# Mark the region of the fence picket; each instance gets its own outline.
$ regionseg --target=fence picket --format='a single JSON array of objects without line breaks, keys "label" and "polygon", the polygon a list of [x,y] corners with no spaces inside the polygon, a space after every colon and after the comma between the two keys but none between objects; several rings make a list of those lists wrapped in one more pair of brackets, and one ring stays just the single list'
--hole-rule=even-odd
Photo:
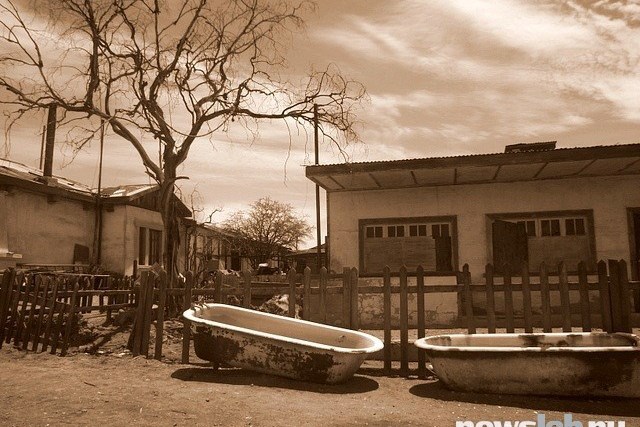
[{"label": "fence picket", "polygon": [[[417,300],[417,338],[420,339],[425,337],[425,303],[424,299],[425,295],[424,288],[424,268],[420,265],[416,269],[417,292],[416,296]],[[419,378],[426,378],[426,359],[425,351],[421,349],[418,349],[418,374]]]},{"label": "fence picket", "polygon": [[46,352],[48,346],[49,346],[54,317],[57,297],[58,288],[58,284],[54,279],[52,288],[52,292],[50,300],[51,306],[47,318],[41,351]]},{"label": "fence picket", "polygon": [[387,374],[391,372],[391,289],[390,268],[385,265],[383,272],[383,293],[384,329],[384,370]]},{"label": "fence picket", "polygon": [[40,291],[40,287],[42,286],[42,276],[36,276],[34,289],[33,296],[29,295],[28,299],[30,300],[29,311],[29,316],[26,323],[23,334],[22,339],[22,349],[27,351],[29,342],[31,337],[32,331],[34,324],[34,320],[36,309],[38,295]]},{"label": "fence picket", "polygon": [[[191,332],[191,322],[187,319],[183,317],[182,357],[182,364],[189,364],[189,359]],[[189,271],[185,275],[185,284],[184,293],[183,310],[186,310],[190,308],[192,303],[192,289],[194,278],[193,273]]]},{"label": "fence picket", "polygon": [[598,278],[601,307],[602,326],[604,331],[608,332],[612,332],[611,304],[609,288],[609,283],[607,275],[607,266],[605,262],[601,260],[597,266],[598,274]]},{"label": "fence picket", "polygon": [[619,269],[619,276],[618,283],[620,291],[620,314],[621,320],[620,331],[630,333],[632,332],[630,321],[631,303],[631,296],[628,277],[627,266],[626,262],[623,260],[618,261]]},{"label": "fence picket", "polygon": [[506,333],[512,333],[515,331],[514,320],[513,294],[512,283],[512,279],[511,272],[509,266],[505,266],[503,279],[504,291],[505,314],[506,328]]},{"label": "fence picket", "polygon": [[523,303],[523,307],[524,327],[525,333],[532,333],[533,331],[532,313],[531,296],[530,281],[528,261],[524,261],[522,264],[522,285]]},{"label": "fence picket", "polygon": [[549,285],[547,268],[544,262],[540,266],[541,307],[542,314],[543,332],[552,332],[551,314],[550,299],[550,289]]},{"label": "fence picket", "polygon": [[580,301],[580,305],[582,329],[585,332],[591,332],[591,316],[589,294],[589,285],[586,265],[583,261],[578,264],[578,281]]},{"label": "fence picket", "polygon": [[463,266],[463,270],[460,277],[463,285],[464,299],[465,303],[465,314],[467,325],[468,333],[472,334],[476,334],[476,329],[474,319],[475,319],[473,311],[473,296],[471,288],[471,281],[468,263]]},{"label": "fence picket", "polygon": [[320,270],[320,281],[319,288],[320,286],[319,302],[319,306],[321,319],[322,323],[327,323],[326,301],[327,285],[328,277],[328,272],[326,267],[322,267]]},{"label": "fence picket", "polygon": [[[295,318],[296,314],[296,298],[297,300],[296,289],[297,273],[295,268],[291,268],[287,274],[287,277],[289,285],[289,289],[288,304],[289,302],[288,313],[289,317]],[[249,290],[251,285],[249,282]]]},{"label": "fence picket", "polygon": [[161,360],[162,356],[163,339],[164,329],[164,315],[166,299],[166,294],[168,278],[167,273],[163,270],[161,270],[159,276],[158,302],[156,324],[156,333],[154,355],[155,360]]},{"label": "fence picket", "polygon": [[310,320],[311,316],[311,269],[307,266],[303,272],[303,288],[304,292],[303,297],[303,305],[302,309],[303,313],[303,320]]},{"label": "fence picket", "polygon": [[564,262],[560,262],[558,266],[559,281],[560,299],[561,303],[562,323],[562,332],[571,332],[572,330],[571,308],[570,303],[570,298],[566,265]]},{"label": "fence picket", "polygon": [[44,280],[44,288],[42,292],[42,298],[38,315],[36,322],[35,330],[35,334],[33,339],[33,343],[32,350],[37,351],[40,340],[40,336],[42,332],[42,325],[44,317],[45,312],[50,280],[45,277]]},{"label": "fence picket", "polygon": [[66,307],[68,307],[67,316],[67,321],[65,329],[63,341],[61,349],[61,356],[65,356],[67,353],[71,335],[72,330],[76,315],[76,307],[78,303],[78,297],[79,283],[75,281],[72,295],[70,299],[70,304]]},{"label": "fence picket", "polygon": [[[243,308],[251,308],[251,302],[252,296],[251,289],[252,273],[248,270],[243,271],[243,281],[244,285],[243,290],[244,290],[243,295]],[[291,315],[291,296],[289,296],[289,315]],[[295,299],[294,302],[295,305]]]},{"label": "fence picket", "polygon": [[402,266],[399,271],[400,287],[400,299],[399,303],[400,309],[400,317],[399,321],[400,329],[400,345],[401,365],[400,369],[401,375],[405,376],[408,375],[408,306],[407,271],[406,266]]},{"label": "fence picket", "polygon": [[495,301],[494,288],[494,267],[490,264],[485,265],[485,283],[486,287],[487,313],[487,317],[488,333],[495,333],[496,331]]},{"label": "fence picket", "polygon": [[351,287],[350,278],[350,267],[343,267],[342,284],[342,317],[343,321],[342,325],[346,328],[350,328],[351,313],[350,312],[350,285]]}]

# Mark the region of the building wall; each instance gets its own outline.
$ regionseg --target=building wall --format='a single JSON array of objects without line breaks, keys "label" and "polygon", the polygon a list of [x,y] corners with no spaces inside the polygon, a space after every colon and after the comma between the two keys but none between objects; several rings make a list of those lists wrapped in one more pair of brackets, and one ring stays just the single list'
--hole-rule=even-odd
[{"label": "building wall", "polygon": [[486,214],[593,209],[596,252],[598,259],[612,258],[629,260],[630,255],[627,214],[626,208],[640,207],[640,176],[634,176],[561,179],[532,182],[500,183],[414,188],[409,189],[332,192],[328,194],[328,218],[330,257],[330,270],[341,271],[344,266],[359,266],[359,219],[366,219],[456,215],[457,222],[458,269],[468,262],[474,280],[482,277],[485,264],[491,261],[491,228]]},{"label": "building wall", "polygon": [[74,245],[78,244],[86,246],[93,250],[94,224],[94,210],[90,208],[85,210],[82,202],[60,198],[50,203],[46,195],[22,191],[18,188],[5,195],[3,204],[0,208],[4,210],[5,224],[0,224],[7,232],[8,250],[22,255],[21,263],[42,264],[69,264],[73,263]]},{"label": "building wall", "polygon": [[114,210],[111,212],[104,210],[102,219],[103,223],[101,257],[101,264],[104,270],[121,274],[125,274],[125,264],[127,257],[125,245],[126,219],[126,206],[114,206]]}]

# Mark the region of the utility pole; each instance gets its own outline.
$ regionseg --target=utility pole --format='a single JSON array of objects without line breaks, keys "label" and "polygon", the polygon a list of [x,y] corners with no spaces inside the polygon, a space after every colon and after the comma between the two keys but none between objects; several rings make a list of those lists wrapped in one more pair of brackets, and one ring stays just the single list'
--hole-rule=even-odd
[{"label": "utility pole", "polygon": [[[321,233],[320,210],[320,188],[318,183],[316,181],[315,187],[316,207],[317,249],[316,253],[317,259],[317,268],[319,274],[322,267],[321,242]],[[314,137],[315,159],[315,165],[319,165],[319,137],[318,108],[317,104],[314,104]]]}]

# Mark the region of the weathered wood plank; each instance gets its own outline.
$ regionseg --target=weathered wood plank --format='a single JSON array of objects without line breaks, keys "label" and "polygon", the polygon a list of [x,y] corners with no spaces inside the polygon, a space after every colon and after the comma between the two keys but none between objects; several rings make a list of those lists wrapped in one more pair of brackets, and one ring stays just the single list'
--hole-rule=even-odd
[{"label": "weathered wood plank", "polygon": [[585,262],[581,261],[578,265],[579,286],[580,304],[581,318],[582,330],[585,332],[591,332],[591,316],[590,305],[587,270]]},{"label": "weathered wood plank", "polygon": [[358,275],[358,271],[355,267],[350,270],[350,327],[355,330],[359,329],[359,304]]},{"label": "weathered wood plank", "polygon": [[168,281],[167,273],[163,270],[159,274],[158,305],[157,312],[154,357],[157,360],[161,360],[162,356],[164,327],[164,316],[166,300],[166,292]]},{"label": "weathered wood plank", "polygon": [[468,333],[472,334],[476,334],[475,317],[473,311],[473,295],[471,287],[471,279],[468,264],[464,264],[460,279],[462,280],[464,296],[465,318],[466,320]]},{"label": "weathered wood plank", "polygon": [[562,317],[562,332],[572,332],[571,314],[570,297],[568,285],[567,270],[565,262],[560,262],[558,266],[559,281],[560,293],[561,309]]},{"label": "weathered wood plank", "polygon": [[291,268],[287,274],[288,284],[289,282],[288,301],[288,316],[294,318],[295,318],[296,313],[295,311],[297,298],[296,291],[296,286],[297,276],[295,268]]},{"label": "weathered wood plank", "polygon": [[390,268],[386,265],[383,271],[383,280],[384,296],[383,300],[384,322],[384,370],[387,374],[391,372],[391,291]]},{"label": "weathered wood plank", "polygon": [[41,351],[45,353],[50,342],[51,334],[54,321],[55,310],[57,297],[58,283],[54,282],[52,288],[52,292],[51,297],[49,300],[50,306],[47,318]]},{"label": "weathered wood plank", "polygon": [[540,267],[541,305],[542,316],[543,326],[543,332],[552,332],[551,316],[550,295],[549,283],[548,278],[548,274],[546,264],[543,262]]},{"label": "weathered wood plank", "polygon": [[531,292],[530,283],[529,268],[528,264],[525,260],[522,265],[522,272],[521,270],[522,279],[523,310],[524,325],[525,333],[532,333],[533,331],[532,313]]},{"label": "weathered wood plank", "polygon": [[320,271],[319,296],[319,300],[320,318],[323,324],[327,322],[327,318],[326,299],[327,291],[328,273],[326,267],[322,267]]},{"label": "weathered wood plank", "polygon": [[307,266],[303,272],[303,288],[304,292],[303,299],[303,305],[302,309],[303,313],[303,320],[310,320],[311,316],[311,269]]},{"label": "weathered wood plank", "polygon": [[65,330],[64,337],[61,349],[61,356],[65,356],[67,353],[72,331],[76,316],[76,312],[75,312],[78,302],[77,292],[79,288],[79,283],[78,285],[77,280],[74,284],[74,292],[71,297],[69,306],[68,304],[67,322]]},{"label": "weathered wood plank", "polygon": [[[417,301],[417,338],[420,339],[425,337],[426,328],[425,319],[425,308],[424,277],[424,270],[422,266],[418,266],[416,270],[417,291],[416,295]],[[418,349],[418,374],[419,378],[426,378],[426,358],[425,351],[421,349]]]},{"label": "weathered wood plank", "polygon": [[401,365],[400,369],[401,375],[405,376],[408,375],[408,370],[409,366],[408,361],[408,348],[409,344],[408,339],[408,300],[406,266],[402,266],[400,269],[400,299],[399,303],[400,309],[400,317],[399,321],[400,331],[400,353]]},{"label": "weathered wood plank", "polygon": [[[182,319],[183,323],[182,346],[182,364],[189,364],[189,358],[191,334],[191,322],[187,319],[183,317]],[[192,301],[192,297],[191,293],[194,280],[193,273],[188,271],[185,276],[185,295],[183,305],[183,311],[191,308]]]},{"label": "weathered wood plank", "polygon": [[491,263],[485,266],[485,289],[487,305],[487,317],[488,333],[496,333],[496,326],[495,303],[495,294],[493,276],[494,278],[494,269]]},{"label": "weathered wood plank", "polygon": [[343,267],[342,286],[342,325],[346,328],[350,328],[351,313],[350,306],[351,301],[350,298],[350,267]]}]

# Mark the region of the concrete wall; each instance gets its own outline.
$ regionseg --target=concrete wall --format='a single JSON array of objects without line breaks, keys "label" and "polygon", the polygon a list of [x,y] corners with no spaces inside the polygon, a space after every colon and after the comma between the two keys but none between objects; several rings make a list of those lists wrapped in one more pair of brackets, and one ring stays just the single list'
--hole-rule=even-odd
[{"label": "concrete wall", "polygon": [[640,207],[640,176],[635,176],[578,178],[529,182],[482,184],[401,189],[342,192],[328,193],[328,221],[331,270],[341,271],[344,266],[359,267],[359,239],[358,220],[364,219],[455,215],[457,219],[457,242],[459,267],[468,262],[474,280],[481,279],[485,263],[491,262],[489,222],[486,214],[593,209],[596,253],[598,259],[612,258],[630,260],[627,213],[626,209],[630,207]]},{"label": "concrete wall", "polygon": [[104,212],[103,221],[102,264],[106,270],[128,275],[133,274],[133,263],[138,257],[138,227],[144,227],[162,230],[163,228],[161,216],[159,212],[149,210],[133,206],[115,206],[113,212]]},{"label": "concrete wall", "polygon": [[92,252],[94,232],[94,209],[84,210],[82,202],[58,198],[49,203],[47,196],[15,189],[4,196],[4,202],[0,208],[3,212],[4,223],[0,225],[6,232],[7,236],[8,250],[22,255],[21,263],[57,264],[69,264],[73,263],[74,245],[79,244],[89,247]]}]

